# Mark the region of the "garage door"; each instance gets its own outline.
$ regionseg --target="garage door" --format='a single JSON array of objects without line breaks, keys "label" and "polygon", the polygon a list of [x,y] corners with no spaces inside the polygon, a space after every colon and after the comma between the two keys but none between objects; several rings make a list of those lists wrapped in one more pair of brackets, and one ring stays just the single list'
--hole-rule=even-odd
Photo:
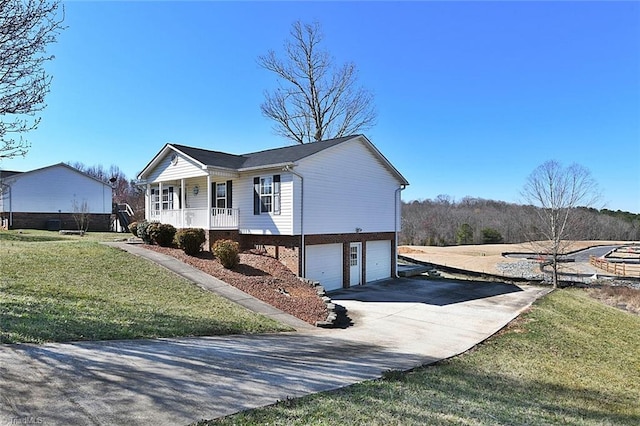
[{"label": "garage door", "polygon": [[306,278],[317,281],[328,291],[343,288],[343,244],[324,244],[322,245],[312,245],[306,247],[306,258],[305,260],[306,266],[305,270]]},{"label": "garage door", "polygon": [[391,248],[391,241],[388,240],[384,241],[368,241],[366,244],[366,278],[367,282],[383,279],[390,278],[391,274],[391,263],[392,259]]}]

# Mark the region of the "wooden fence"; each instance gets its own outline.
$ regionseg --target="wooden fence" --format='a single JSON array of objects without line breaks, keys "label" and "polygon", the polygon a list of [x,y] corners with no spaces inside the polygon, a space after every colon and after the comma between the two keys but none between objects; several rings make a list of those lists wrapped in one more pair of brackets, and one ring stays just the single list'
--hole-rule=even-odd
[{"label": "wooden fence", "polygon": [[590,256],[590,264],[594,266],[607,272],[617,276],[640,277],[640,264],[635,264],[619,262],[610,262],[605,259],[593,256]]}]

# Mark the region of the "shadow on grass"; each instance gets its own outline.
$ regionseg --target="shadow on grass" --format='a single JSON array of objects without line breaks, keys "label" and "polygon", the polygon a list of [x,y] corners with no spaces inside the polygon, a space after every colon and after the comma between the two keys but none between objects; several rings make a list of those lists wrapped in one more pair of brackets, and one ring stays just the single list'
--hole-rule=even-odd
[{"label": "shadow on grass", "polygon": [[86,301],[90,309],[79,309],[70,305],[75,302],[67,297],[65,301],[70,304],[40,300],[36,303],[11,301],[4,302],[0,314],[0,343],[23,343],[62,342],[96,340],[133,339],[184,336],[203,336],[267,332],[278,331],[267,324],[242,316],[232,316],[218,315],[214,318],[196,317],[187,313],[166,313],[154,311],[151,307],[140,309],[140,305],[130,306],[119,304],[115,307],[111,304],[95,299],[90,299]]},{"label": "shadow on grass", "polygon": [[4,232],[0,231],[0,241],[32,242],[41,242],[62,241],[66,241],[67,239],[59,236],[53,235],[35,235],[26,233],[8,232]]},{"label": "shadow on grass", "polygon": [[640,416],[627,408],[637,406],[633,397],[623,393],[556,385],[535,380],[516,379],[496,374],[487,374],[463,368],[450,368],[440,365],[420,368],[410,373],[384,374],[388,379],[367,382],[334,391],[293,400],[282,401],[273,406],[241,413],[227,418],[201,422],[197,425],[266,424],[304,424],[311,421],[315,424],[364,424],[391,424],[402,418],[402,424],[412,425],[491,424],[511,425],[516,424],[577,424],[600,425],[604,424],[635,425],[640,424]]}]

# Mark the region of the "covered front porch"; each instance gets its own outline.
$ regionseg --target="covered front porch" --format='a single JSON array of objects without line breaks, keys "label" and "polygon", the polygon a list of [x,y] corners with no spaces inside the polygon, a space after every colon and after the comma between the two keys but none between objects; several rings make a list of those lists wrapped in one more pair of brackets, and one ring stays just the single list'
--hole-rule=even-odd
[{"label": "covered front porch", "polygon": [[217,230],[233,230],[238,229],[238,224],[239,210],[231,208],[214,208],[207,209],[191,208],[167,210],[152,210],[149,219],[151,221],[170,224],[177,228],[199,228]]},{"label": "covered front porch", "polygon": [[146,220],[169,224],[177,228],[200,228],[214,230],[234,230],[238,229],[240,210],[232,207],[233,180],[218,180],[210,176],[192,178],[148,183],[146,187]]}]

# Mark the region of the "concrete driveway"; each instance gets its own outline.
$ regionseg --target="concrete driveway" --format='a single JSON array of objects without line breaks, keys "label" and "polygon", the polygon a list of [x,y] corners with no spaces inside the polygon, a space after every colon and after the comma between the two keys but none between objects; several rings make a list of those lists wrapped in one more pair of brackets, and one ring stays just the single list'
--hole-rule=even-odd
[{"label": "concrete driveway", "polygon": [[335,302],[347,307],[352,325],[344,329],[325,330],[319,329],[283,334],[127,341],[89,342],[36,345],[0,345],[0,424],[91,425],[180,425],[273,403],[279,400],[337,388],[380,376],[387,369],[407,369],[456,355],[467,350],[499,330],[539,297],[548,292],[546,288],[485,283],[449,282],[402,279],[387,281],[333,294]]}]

